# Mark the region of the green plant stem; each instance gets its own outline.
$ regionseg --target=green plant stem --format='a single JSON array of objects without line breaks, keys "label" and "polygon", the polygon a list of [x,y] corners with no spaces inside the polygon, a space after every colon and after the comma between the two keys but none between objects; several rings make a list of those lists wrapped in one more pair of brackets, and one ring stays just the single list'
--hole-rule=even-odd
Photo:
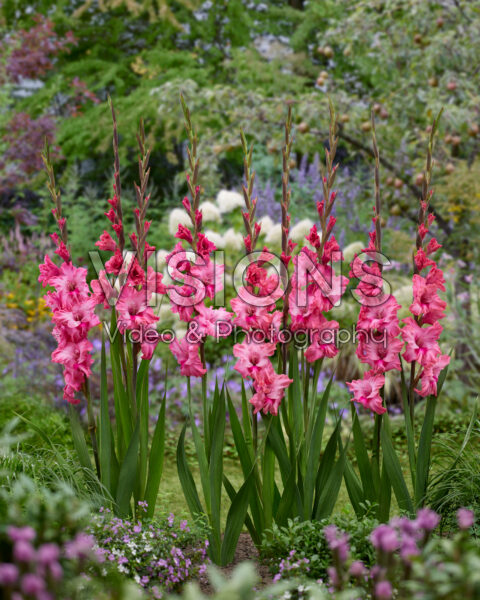
[{"label": "green plant stem", "polygon": [[127,387],[128,381],[128,377],[127,373],[128,373],[126,360],[124,351],[124,347],[122,339],[120,339],[119,342],[119,351],[122,368],[124,377],[125,386]]},{"label": "green plant stem", "polygon": [[254,412],[254,408],[253,405],[251,409],[252,411],[252,436],[254,453],[258,452],[257,451],[258,441],[258,425],[257,416]]},{"label": "green plant stem", "polygon": [[132,373],[132,405],[134,416],[134,422],[137,417],[137,404],[136,400],[137,386],[137,379],[138,359],[138,355],[139,349],[137,343],[134,343],[132,350],[132,360],[133,364]]},{"label": "green plant stem", "polygon": [[382,414],[376,414],[375,416],[374,431],[373,440],[372,461],[372,465],[374,481],[378,489],[380,484],[380,452],[381,438]]},{"label": "green plant stem", "polygon": [[304,427],[306,432],[308,430],[309,412],[309,385],[310,381],[309,372],[309,364],[305,360],[304,354],[304,350],[302,349],[301,359],[302,367],[302,372],[304,375],[304,390],[303,397],[304,419]]},{"label": "green plant stem", "polygon": [[89,434],[91,439],[97,475],[100,480],[101,475],[99,459],[97,442],[96,435],[96,424],[92,405],[90,392],[89,387],[88,379],[86,379],[83,385],[83,391],[87,401],[87,406],[88,428]]},{"label": "green plant stem", "polygon": [[408,400],[409,402],[409,406],[410,418],[412,426],[412,431],[414,427],[414,419],[415,415],[414,414],[415,410],[414,399],[415,377],[415,373],[416,363],[412,361],[411,366],[410,379],[409,396]]}]

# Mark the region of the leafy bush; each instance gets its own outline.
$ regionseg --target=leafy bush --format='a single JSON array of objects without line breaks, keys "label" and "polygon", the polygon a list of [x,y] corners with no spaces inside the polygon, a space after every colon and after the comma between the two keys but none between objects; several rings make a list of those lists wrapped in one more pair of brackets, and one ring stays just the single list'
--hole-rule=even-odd
[{"label": "leafy bush", "polygon": [[[113,517],[109,509],[101,509],[100,513],[95,517],[89,531],[97,539],[98,552],[121,573],[129,578],[133,578],[138,584],[147,589],[154,598],[162,598],[162,589],[169,591],[179,591],[186,581],[201,578],[208,563],[206,533],[203,528],[196,525],[191,529],[185,519],[177,524],[173,514],[161,522],[145,520],[134,522]],[[142,508],[146,511],[145,503],[140,503]]]},{"label": "leafy bush", "polygon": [[[439,519],[432,511],[422,510],[415,521],[397,518],[388,525],[377,527],[372,539],[377,549],[377,563],[368,571],[360,561],[353,561],[348,551],[348,536],[330,525],[328,535],[333,555],[329,560],[329,582],[308,580],[303,576],[269,585],[259,590],[255,587],[258,581],[253,564],[243,563],[236,568],[231,579],[227,580],[213,567],[209,567],[209,576],[215,592],[210,596],[215,600],[365,600],[374,598],[380,600],[421,598],[431,600],[459,600],[467,598],[478,598],[480,591],[480,546],[469,538],[468,531],[473,519],[473,514],[465,510],[458,514],[459,531],[450,539],[431,535]],[[182,596],[184,600],[206,600],[196,584],[188,584]]]},{"label": "leafy bush", "polygon": [[[324,532],[324,528],[329,522],[328,520],[318,521],[303,521],[290,519],[287,526],[281,527],[274,525],[271,531],[264,536],[260,551],[261,557],[265,559],[269,565],[272,572],[278,573],[280,559],[290,559],[291,564],[303,559],[309,560],[304,572],[310,579],[326,579],[327,569],[331,562],[331,555]],[[358,520],[354,517],[343,515],[335,515],[331,522],[350,535],[352,557],[369,565],[373,565],[375,558],[375,551],[368,538],[371,532],[378,523],[375,519],[369,516],[367,511],[365,518]],[[286,577],[292,569],[284,568]],[[294,558],[289,554],[293,551],[295,552]]]}]

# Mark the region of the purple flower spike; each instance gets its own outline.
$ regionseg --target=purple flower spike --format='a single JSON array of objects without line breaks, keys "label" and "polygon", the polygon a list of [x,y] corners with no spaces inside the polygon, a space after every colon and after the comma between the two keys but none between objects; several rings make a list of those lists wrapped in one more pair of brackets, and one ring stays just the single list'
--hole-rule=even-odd
[{"label": "purple flower spike", "polygon": [[7,533],[12,542],[16,542],[21,541],[30,542],[35,539],[36,533],[34,529],[30,527],[23,527],[19,528],[14,526],[9,526],[7,529]]},{"label": "purple flower spike", "polygon": [[381,581],[376,584],[375,589],[375,595],[378,600],[390,600],[392,596],[393,591],[390,582],[386,581]]},{"label": "purple flower spike", "polygon": [[52,543],[44,544],[38,548],[37,559],[42,565],[47,565],[58,560],[59,554],[59,549],[57,545]]},{"label": "purple flower spike", "polygon": [[15,560],[19,562],[29,562],[34,560],[36,555],[35,551],[31,544],[28,542],[20,540],[21,541],[16,542],[13,549],[13,555]]},{"label": "purple flower spike", "polygon": [[18,569],[16,565],[9,563],[0,564],[0,585],[5,586],[9,586],[13,585],[16,581],[18,577]]},{"label": "purple flower spike", "polygon": [[465,530],[469,529],[474,523],[475,519],[473,511],[469,510],[465,508],[460,508],[457,512],[457,519],[458,525],[460,529]]},{"label": "purple flower spike", "polygon": [[396,551],[399,547],[399,541],[397,533],[393,528],[386,524],[382,524],[375,529],[372,533],[370,537],[371,541],[375,548],[390,553]]},{"label": "purple flower spike", "polygon": [[344,562],[347,560],[349,551],[348,537],[347,533],[339,532],[335,525],[329,525],[324,528],[324,534],[330,549],[333,552],[338,552],[338,556],[340,561]]},{"label": "purple flower spike", "polygon": [[353,577],[358,578],[363,577],[366,573],[366,569],[362,562],[357,560],[357,561],[352,562],[352,563],[350,567],[350,573]]},{"label": "purple flower spike", "polygon": [[427,531],[431,531],[436,528],[440,521],[440,516],[432,510],[427,508],[422,508],[417,513],[416,526]]},{"label": "purple flower spike", "polygon": [[21,586],[23,592],[27,595],[36,597],[39,594],[44,591],[45,587],[45,582],[40,576],[30,573],[23,576]]}]

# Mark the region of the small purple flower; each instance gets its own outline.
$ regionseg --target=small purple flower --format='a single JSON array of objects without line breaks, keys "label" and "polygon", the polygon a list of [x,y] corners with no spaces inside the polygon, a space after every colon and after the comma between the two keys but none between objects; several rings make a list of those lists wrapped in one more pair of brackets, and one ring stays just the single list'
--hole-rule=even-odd
[{"label": "small purple flower", "polygon": [[333,567],[328,567],[327,570],[328,575],[333,586],[337,587],[340,583],[340,579],[339,578],[336,569]]},{"label": "small purple flower", "polygon": [[366,573],[366,569],[362,562],[358,560],[354,561],[353,561],[350,567],[350,573],[353,577],[358,578],[363,577]]},{"label": "small purple flower", "polygon": [[335,525],[329,525],[324,528],[324,534],[330,549],[333,552],[337,551],[339,559],[343,562],[346,562],[349,552],[348,537],[347,533],[339,532]]},{"label": "small purple flower", "polygon": [[375,548],[390,553],[396,551],[399,547],[399,541],[397,533],[393,528],[386,524],[382,524],[375,529],[371,534],[370,539]]},{"label": "small purple flower", "polygon": [[182,520],[180,523],[180,530],[183,531],[189,531],[188,523],[187,520]]},{"label": "small purple flower", "polygon": [[59,554],[59,549],[57,545],[52,543],[44,544],[38,548],[37,556],[37,560],[43,565],[47,565],[58,560]]},{"label": "small purple flower", "polygon": [[420,551],[417,545],[416,539],[409,535],[405,534],[402,538],[401,543],[401,548],[400,553],[401,557],[406,563],[410,563],[411,557],[419,555]]},{"label": "small purple flower", "polygon": [[35,551],[31,544],[26,541],[21,540],[16,542],[13,549],[13,555],[15,560],[19,562],[29,562],[34,560],[36,555]]},{"label": "small purple flower", "polygon": [[22,579],[21,586],[22,591],[27,595],[32,596],[36,596],[45,590],[45,581],[39,576],[35,574],[29,573],[24,575]]},{"label": "small purple flower", "polygon": [[469,529],[474,523],[475,519],[474,512],[465,508],[460,508],[457,512],[457,519],[458,525],[460,529],[465,530]]},{"label": "small purple flower", "polygon": [[384,570],[380,565],[376,564],[370,569],[370,575],[371,579],[375,581],[377,579],[381,576],[384,571]]},{"label": "small purple flower", "polygon": [[7,529],[7,533],[10,538],[12,542],[16,542],[21,541],[30,542],[34,540],[36,536],[36,532],[33,528],[28,526],[19,528],[14,526],[9,526]]},{"label": "small purple flower", "polygon": [[390,600],[392,596],[392,591],[393,593],[392,587],[389,581],[384,580],[377,583],[375,587],[375,595],[378,600]]},{"label": "small purple flower", "polygon": [[5,586],[9,586],[13,585],[16,581],[18,577],[18,569],[16,565],[9,563],[2,563],[0,566],[0,585]]},{"label": "small purple flower", "polygon": [[65,548],[65,553],[68,559],[81,559],[86,558],[91,555],[95,541],[93,537],[84,533],[80,533],[76,535],[75,539],[71,541],[66,543]]},{"label": "small purple flower", "polygon": [[440,521],[440,516],[432,510],[428,508],[421,508],[417,513],[416,526],[427,531],[432,531],[436,528]]},{"label": "small purple flower", "polygon": [[399,529],[402,534],[407,535],[412,537],[416,537],[419,534],[416,522],[417,521],[411,520],[407,517],[395,517],[390,520],[390,525]]},{"label": "small purple flower", "polygon": [[54,580],[59,581],[63,576],[63,569],[59,562],[52,562],[49,566],[49,568],[51,575]]}]

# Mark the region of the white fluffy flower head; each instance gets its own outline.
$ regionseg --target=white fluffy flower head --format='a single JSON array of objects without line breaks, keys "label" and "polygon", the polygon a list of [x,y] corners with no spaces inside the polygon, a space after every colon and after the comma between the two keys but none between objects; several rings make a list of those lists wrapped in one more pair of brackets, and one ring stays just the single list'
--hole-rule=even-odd
[{"label": "white fluffy flower head", "polygon": [[223,249],[225,246],[225,241],[221,234],[218,233],[211,230],[206,230],[205,234],[208,240],[215,244],[215,245],[217,249]]},{"label": "white fluffy flower head", "polygon": [[244,200],[243,195],[239,193],[234,191],[225,190],[221,190],[218,194],[216,200],[218,206],[221,213],[227,213],[231,212],[236,208],[244,206]]},{"label": "white fluffy flower head", "polygon": [[343,250],[344,259],[345,263],[351,263],[354,258],[355,254],[360,254],[365,246],[365,244],[360,241],[356,241],[346,246]]},{"label": "white fluffy flower head", "polygon": [[203,222],[215,222],[220,223],[222,219],[221,220],[221,215],[219,209],[212,202],[206,201],[199,205],[199,210],[202,212]]},{"label": "white fluffy flower head", "polygon": [[269,231],[273,228],[275,224],[269,216],[265,215],[257,219],[257,222],[261,224],[261,234],[266,235],[268,235]]},{"label": "white fluffy flower head", "polygon": [[266,235],[265,242],[270,245],[280,246],[282,239],[282,227],[279,223],[272,226]]},{"label": "white fluffy flower head", "polygon": [[243,246],[243,238],[240,232],[236,232],[233,228],[229,228],[225,233],[223,237],[225,248],[237,251],[241,250]]},{"label": "white fluffy flower head", "polygon": [[171,211],[169,218],[169,232],[173,237],[177,233],[178,225],[181,224],[187,226],[191,226],[191,221],[185,210],[180,208],[176,208]]},{"label": "white fluffy flower head", "polygon": [[291,228],[289,237],[295,242],[302,242],[309,233],[314,224],[310,219],[303,219]]}]

